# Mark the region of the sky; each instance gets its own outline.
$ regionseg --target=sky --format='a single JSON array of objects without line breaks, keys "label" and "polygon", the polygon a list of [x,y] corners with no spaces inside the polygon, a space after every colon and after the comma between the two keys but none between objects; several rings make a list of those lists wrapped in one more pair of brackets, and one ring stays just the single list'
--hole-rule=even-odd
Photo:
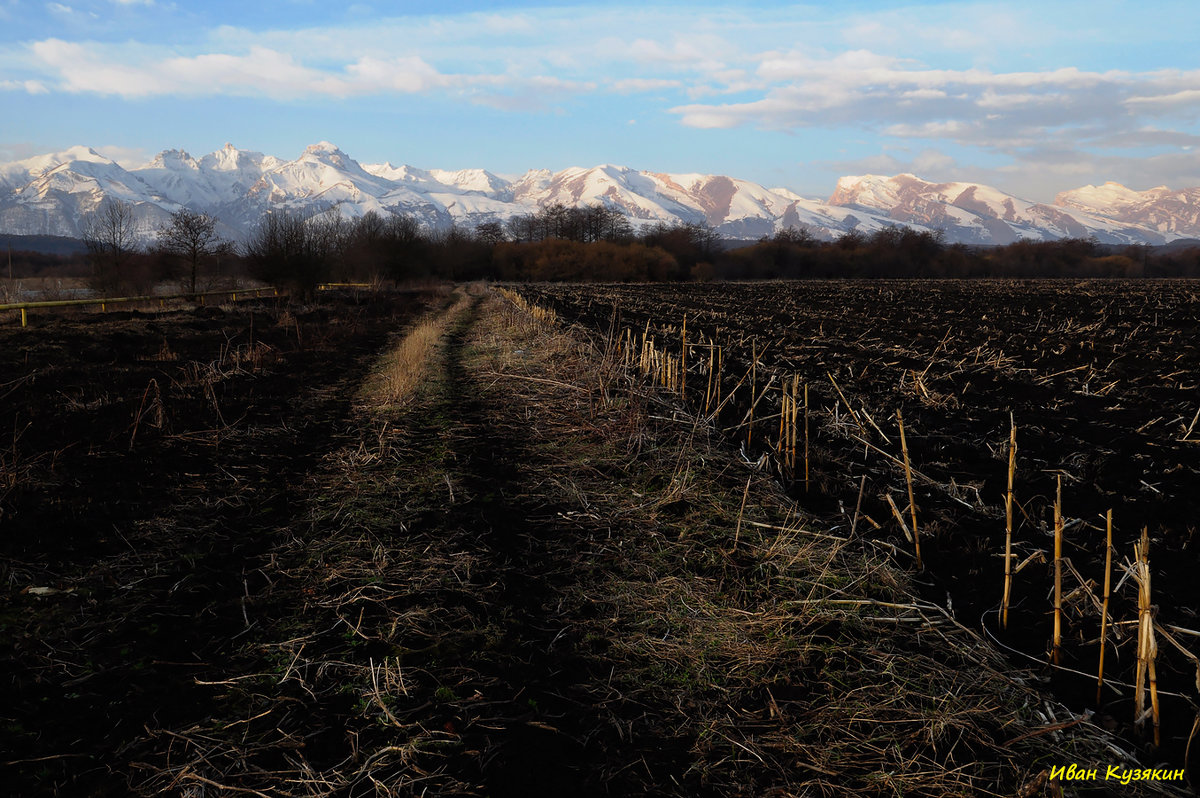
[{"label": "sky", "polygon": [[815,4],[690,1],[686,3],[422,2],[168,2],[164,0],[0,0],[0,163],[85,144],[131,167],[166,149],[183,149],[198,157],[226,144],[294,159],[311,143],[330,140],[357,161],[445,169],[481,167],[503,175],[611,163],[654,172],[725,174],[819,198],[829,197],[842,175],[913,173],[930,181],[980,181],[1030,200],[1051,201],[1059,191],[1113,180],[1135,189],[1200,187],[1200,6],[1187,2],[1072,0],[913,3],[860,0]]}]

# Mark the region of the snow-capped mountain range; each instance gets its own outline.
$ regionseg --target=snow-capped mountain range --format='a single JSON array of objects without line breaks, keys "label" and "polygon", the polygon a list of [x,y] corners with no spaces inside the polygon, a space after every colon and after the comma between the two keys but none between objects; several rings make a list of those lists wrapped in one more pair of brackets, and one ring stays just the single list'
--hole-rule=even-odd
[{"label": "snow-capped mountain range", "polygon": [[896,224],[945,232],[948,241],[978,244],[1093,236],[1101,242],[1162,244],[1175,239],[1200,236],[1200,188],[1173,191],[1165,187],[1138,192],[1114,183],[1062,192],[1051,205],[1020,199],[985,185],[964,182],[930,183],[912,175],[843,177],[828,201],[802,197],[787,190],[720,175],[658,173],[611,165],[557,171],[533,170],[511,181],[481,169],[450,171],[358,162],[330,143],[321,141],[291,161],[229,146],[197,159],[179,150],[165,150],[146,165],[128,169],[84,146],[0,165],[0,234],[81,236],[88,215],[109,197],[132,204],[139,235],[149,241],[171,213],[185,207],[215,216],[225,237],[244,240],[267,210],[281,207],[312,214],[336,207],[345,217],[358,217],[370,211],[411,215],[427,228],[468,227],[530,213],[548,204],[583,205],[601,203],[625,213],[637,227],[663,222],[704,222],[728,238],[753,239],[790,227],[803,228],[822,238],[834,238],[854,229],[867,233]]}]

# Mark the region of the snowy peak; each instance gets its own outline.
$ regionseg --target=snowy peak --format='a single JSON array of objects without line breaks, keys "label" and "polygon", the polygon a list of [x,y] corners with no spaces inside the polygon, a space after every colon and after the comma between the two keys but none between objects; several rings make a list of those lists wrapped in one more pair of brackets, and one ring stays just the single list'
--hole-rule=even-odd
[{"label": "snowy peak", "polygon": [[334,154],[343,154],[341,150],[335,145],[327,141],[320,141],[305,148],[305,153],[316,154],[321,154],[325,153]]},{"label": "snowy peak", "polygon": [[382,164],[363,165],[363,169],[370,174],[395,183],[408,184],[412,186],[426,186],[430,188],[445,188],[444,184],[437,180],[432,172],[414,167],[406,164],[396,167],[389,162]]},{"label": "snowy peak", "polygon": [[74,146],[63,151],[35,157],[17,163],[28,168],[32,171],[47,171],[66,164],[81,163],[88,163],[110,165],[115,165],[114,161],[100,154],[91,147],[79,146]]},{"label": "snowy peak", "polygon": [[185,151],[174,149],[162,151],[147,165],[142,169],[155,169],[178,170],[198,171],[201,165]]},{"label": "snowy peak", "polygon": [[207,171],[226,172],[240,172],[255,171],[260,173],[283,162],[273,156],[266,156],[260,152],[238,150],[232,144],[226,143],[223,148],[202,157],[199,162],[202,168]]},{"label": "snowy peak", "polygon": [[1136,229],[1143,226],[1129,220],[1058,202],[1048,205],[1020,198],[983,184],[962,182],[932,183],[910,174],[892,176],[866,175],[841,178],[828,204],[877,211],[900,223],[921,225],[945,231],[948,240],[982,244],[1007,244],[1019,239],[1044,240],[1068,237],[1094,237],[1102,243],[1125,243],[1139,241],[1158,244],[1165,240],[1160,231],[1152,229]]},{"label": "snowy peak", "polygon": [[268,158],[259,153],[240,151],[227,143],[222,149],[196,159],[183,150],[166,150],[158,154],[150,163],[130,172],[153,190],[154,194],[146,198],[164,206],[184,206],[196,209],[205,209],[235,202],[247,192],[278,159]]},{"label": "snowy peak", "polygon": [[347,200],[353,201],[365,196],[377,197],[386,193],[389,188],[388,182],[368,173],[360,164],[330,142],[320,142],[306,148],[298,160],[282,163],[264,171],[260,180],[251,188],[249,193],[263,197],[270,203],[294,205],[294,200],[306,200],[321,197],[323,202],[334,204]]},{"label": "snowy peak", "polygon": [[966,188],[967,184],[933,184],[907,172],[890,177],[877,175],[846,176],[839,179],[835,191],[828,201],[833,205],[853,205],[888,210],[901,206],[913,206],[932,199],[945,201],[948,190],[955,188]]},{"label": "snowy peak", "polygon": [[1055,198],[1054,205],[1077,208],[1086,211],[1104,214],[1117,213],[1127,209],[1164,198],[1173,192],[1164,185],[1144,191],[1137,191],[1115,182],[1109,181],[1098,187],[1091,185],[1059,193]]},{"label": "snowy peak", "polygon": [[376,176],[391,180],[399,179],[397,176],[401,170],[394,166],[389,162],[385,162],[380,164],[362,164],[363,169],[369,173]]},{"label": "snowy peak", "polygon": [[1166,238],[1195,237],[1200,233],[1200,188],[1174,190],[1161,186],[1142,191],[1130,189],[1119,183],[1108,182],[1098,187],[1090,185],[1061,193],[1055,198],[1055,205],[1076,209],[1093,214],[1117,219],[1152,230]]},{"label": "snowy peak", "polygon": [[324,163],[342,168],[349,164],[359,165],[335,145],[329,142],[323,141],[316,144],[309,145],[301,156],[300,160]]},{"label": "snowy peak", "polygon": [[282,168],[287,168],[294,164],[311,164],[330,169],[343,174],[359,176],[368,178],[373,177],[366,172],[360,164],[334,145],[328,142],[323,141],[316,144],[308,146],[299,159],[291,164],[285,164]]},{"label": "snowy peak", "polygon": [[442,184],[466,192],[474,192],[489,196],[494,196],[511,191],[508,182],[485,170],[476,168],[453,171],[433,169],[428,174]]},{"label": "snowy peak", "polygon": [[657,193],[690,210],[694,220],[715,227],[724,226],[731,234],[741,238],[756,238],[773,233],[777,227],[777,222],[792,200],[756,184],[721,175],[652,173],[645,174],[656,183]]},{"label": "snowy peak", "polygon": [[0,164],[0,187],[10,187],[27,184],[31,181],[61,170],[76,170],[82,175],[91,176],[108,169],[121,170],[117,164],[89,147],[74,146],[62,151],[41,155],[5,164]]},{"label": "snowy peak", "polygon": [[514,200],[521,201],[528,197],[535,196],[548,188],[553,179],[554,175],[550,169],[531,169],[515,181],[512,186]]},{"label": "snowy peak", "polygon": [[589,168],[573,167],[549,175],[540,172],[527,174],[514,188],[514,196],[541,206],[556,204],[571,206],[599,204],[622,212],[635,223],[648,224],[678,220],[699,221],[701,217],[697,210],[660,193],[656,182],[648,173],[635,171],[627,167],[606,164]]}]

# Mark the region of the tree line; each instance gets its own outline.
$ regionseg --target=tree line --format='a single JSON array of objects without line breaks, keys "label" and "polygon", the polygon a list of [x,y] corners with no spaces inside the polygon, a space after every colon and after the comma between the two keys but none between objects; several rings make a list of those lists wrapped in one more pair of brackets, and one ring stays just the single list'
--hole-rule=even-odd
[{"label": "tree line", "polygon": [[265,213],[251,234],[238,248],[217,236],[215,218],[182,208],[157,230],[152,245],[140,249],[131,206],[108,200],[88,219],[84,237],[92,287],[105,294],[142,289],[148,281],[173,279],[189,292],[204,289],[217,271],[240,273],[305,292],[324,282],[502,279],[507,280],[602,280],[609,281],[709,279],[713,274],[711,264],[721,252],[721,239],[709,226],[698,224],[659,224],[636,233],[626,215],[601,205],[578,207],[553,204],[503,222],[487,221],[471,229],[456,225],[441,229],[426,229],[414,217],[370,212],[356,218],[343,217],[336,208],[312,215],[281,208]]},{"label": "tree line", "polygon": [[789,279],[842,277],[989,278],[1133,278],[1200,277],[1200,245],[1158,249],[1143,245],[1106,245],[1089,238],[1069,238],[1047,241],[1020,240],[1003,246],[972,246],[946,243],[941,232],[922,231],[904,227],[886,227],[869,235],[854,230],[832,241],[819,241],[807,231],[788,229],[750,245],[729,251],[716,268],[716,276],[728,279]]},{"label": "tree line", "polygon": [[[660,223],[636,230],[624,213],[601,205],[577,207],[554,204],[504,222],[488,221],[473,227],[425,228],[414,217],[370,212],[356,218],[343,217],[336,208],[313,215],[280,208],[266,213],[246,241],[237,246],[218,235],[214,217],[186,209],[177,210],[157,231],[150,246],[140,246],[131,205],[108,200],[88,219],[85,230],[86,270],[92,287],[103,293],[142,292],[158,282],[175,281],[184,291],[197,292],[229,276],[245,275],[305,292],[324,282],[498,279],[517,281],[651,281],[903,277],[1200,277],[1200,248],[1155,249],[1144,246],[1109,247],[1085,238],[1042,242],[1022,241],[994,248],[947,244],[941,233],[892,226],[868,234],[855,229],[834,240],[823,240],[808,230],[790,228],[752,242],[732,245],[703,223]],[[29,259],[32,267],[47,269],[47,255]]]}]

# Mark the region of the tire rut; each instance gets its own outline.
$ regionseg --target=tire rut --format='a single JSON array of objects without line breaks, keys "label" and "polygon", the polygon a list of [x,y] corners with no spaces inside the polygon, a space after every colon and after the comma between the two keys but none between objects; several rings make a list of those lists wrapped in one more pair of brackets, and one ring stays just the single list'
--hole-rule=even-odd
[{"label": "tire rut", "polygon": [[444,532],[443,545],[465,549],[478,560],[472,581],[484,590],[484,602],[468,593],[446,597],[488,632],[481,643],[478,635],[466,635],[463,648],[443,642],[438,651],[458,659],[451,664],[474,674],[466,686],[484,696],[482,710],[463,704],[446,723],[461,733],[465,749],[480,755],[459,757],[448,765],[465,781],[482,781],[490,795],[600,794],[594,779],[608,725],[596,717],[595,698],[586,686],[595,679],[585,658],[575,654],[570,615],[558,614],[584,608],[570,607],[569,588],[581,578],[578,564],[571,561],[572,537],[580,536],[580,527],[557,524],[561,508],[552,505],[528,478],[539,469],[537,444],[518,423],[519,406],[506,402],[491,406],[468,357],[469,339],[480,318],[482,298],[475,299],[445,336],[436,403],[412,423],[413,458],[429,457],[444,472],[447,504],[426,511],[409,529],[418,533]]}]

